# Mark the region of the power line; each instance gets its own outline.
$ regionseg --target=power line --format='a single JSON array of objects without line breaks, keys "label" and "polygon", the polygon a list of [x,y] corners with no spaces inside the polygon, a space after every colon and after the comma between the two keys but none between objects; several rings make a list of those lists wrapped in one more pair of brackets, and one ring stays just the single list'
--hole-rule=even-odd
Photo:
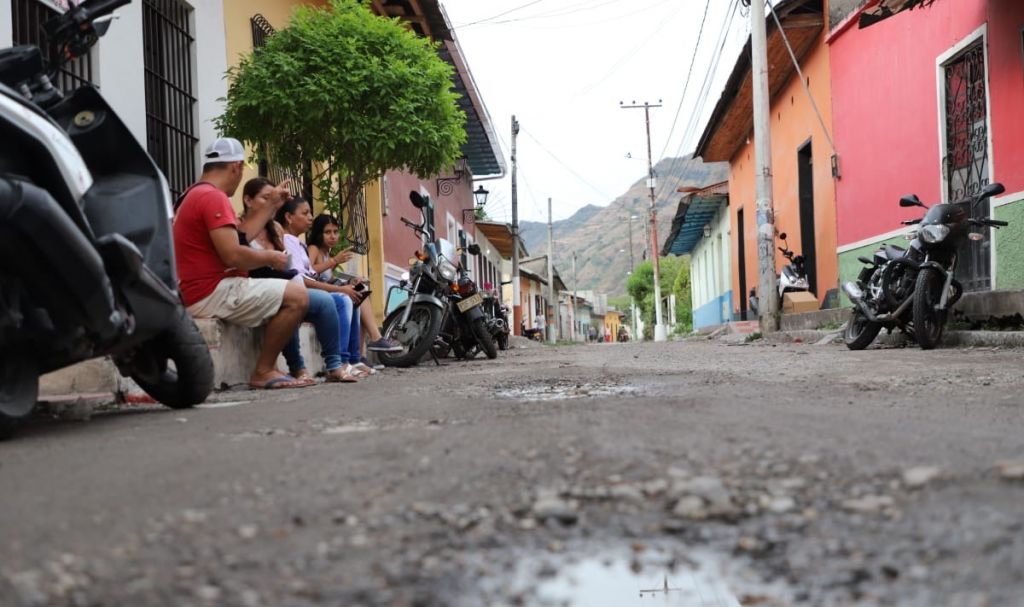
[{"label": "power line", "polygon": [[685,101],[697,55],[700,45],[704,28],[711,2],[711,0],[707,0],[700,26],[699,31],[686,78],[683,91],[673,119],[671,127],[663,149],[659,155],[660,159],[664,157],[667,150],[676,126],[681,109]]},{"label": "power line", "polygon": [[539,147],[583,183],[595,191],[604,199],[613,199],[605,193],[584,178],[560,159],[559,157],[549,150],[527,130],[523,129],[523,133],[536,143]]},{"label": "power line", "polygon": [[497,18],[517,11],[542,2],[544,0],[533,0],[524,4],[480,20],[466,24],[461,25],[456,27],[456,29],[463,28],[491,21]]}]

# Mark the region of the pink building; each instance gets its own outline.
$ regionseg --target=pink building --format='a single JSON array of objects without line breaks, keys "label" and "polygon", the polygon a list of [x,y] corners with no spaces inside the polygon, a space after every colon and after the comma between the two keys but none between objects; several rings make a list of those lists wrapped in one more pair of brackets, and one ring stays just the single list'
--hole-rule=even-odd
[{"label": "pink building", "polygon": [[883,242],[900,240],[906,229],[899,222],[919,215],[919,210],[898,208],[898,198],[912,192],[928,203],[963,200],[988,183],[999,181],[1006,186],[1006,194],[983,202],[973,212],[1012,223],[961,254],[960,280],[969,291],[1024,287],[1024,29],[1024,3],[1017,0],[881,0],[859,9],[844,7],[858,3],[833,0],[832,15],[835,20],[830,36],[834,137],[841,176],[836,182],[838,243],[840,282],[854,278],[860,265],[857,259]]}]

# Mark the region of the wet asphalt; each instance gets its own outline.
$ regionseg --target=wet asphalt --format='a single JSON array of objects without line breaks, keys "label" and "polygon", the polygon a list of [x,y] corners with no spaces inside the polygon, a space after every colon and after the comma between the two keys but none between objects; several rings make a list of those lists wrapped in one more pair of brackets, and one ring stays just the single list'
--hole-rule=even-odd
[{"label": "wet asphalt", "polygon": [[[239,390],[217,393],[208,407],[183,411],[138,405],[97,412],[87,421],[38,416],[14,439],[0,444],[0,605],[296,605],[631,605],[650,586],[680,588],[658,597],[669,605],[824,605],[1019,606],[1024,597],[1024,352],[1010,349],[875,349],[854,353],[834,345],[693,340],[678,342],[551,347],[529,344],[491,360],[455,361],[385,372],[356,384],[270,392]],[[609,582],[604,604],[593,598],[597,578]]]}]

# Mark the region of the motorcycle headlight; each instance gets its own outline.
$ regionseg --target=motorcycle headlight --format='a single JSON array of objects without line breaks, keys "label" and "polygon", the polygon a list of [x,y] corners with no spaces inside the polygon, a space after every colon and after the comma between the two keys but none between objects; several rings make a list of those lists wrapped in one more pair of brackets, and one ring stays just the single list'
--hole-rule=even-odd
[{"label": "motorcycle headlight", "polygon": [[406,271],[401,274],[401,280],[405,281],[409,281],[411,276],[410,272]]},{"label": "motorcycle headlight", "polygon": [[442,278],[448,281],[453,281],[457,275],[457,268],[449,262],[442,259],[438,265],[438,270]]},{"label": "motorcycle headlight", "polygon": [[922,227],[919,232],[919,235],[922,240],[927,243],[938,243],[945,239],[950,232],[950,228],[948,226],[940,224],[935,224]]}]

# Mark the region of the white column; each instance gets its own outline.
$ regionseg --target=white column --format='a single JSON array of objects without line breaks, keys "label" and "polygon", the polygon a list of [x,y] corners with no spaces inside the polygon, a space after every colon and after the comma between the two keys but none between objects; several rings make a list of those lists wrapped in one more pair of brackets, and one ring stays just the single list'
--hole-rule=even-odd
[{"label": "white column", "polygon": [[11,0],[0,0],[0,48],[6,48],[13,45],[13,21]]}]

